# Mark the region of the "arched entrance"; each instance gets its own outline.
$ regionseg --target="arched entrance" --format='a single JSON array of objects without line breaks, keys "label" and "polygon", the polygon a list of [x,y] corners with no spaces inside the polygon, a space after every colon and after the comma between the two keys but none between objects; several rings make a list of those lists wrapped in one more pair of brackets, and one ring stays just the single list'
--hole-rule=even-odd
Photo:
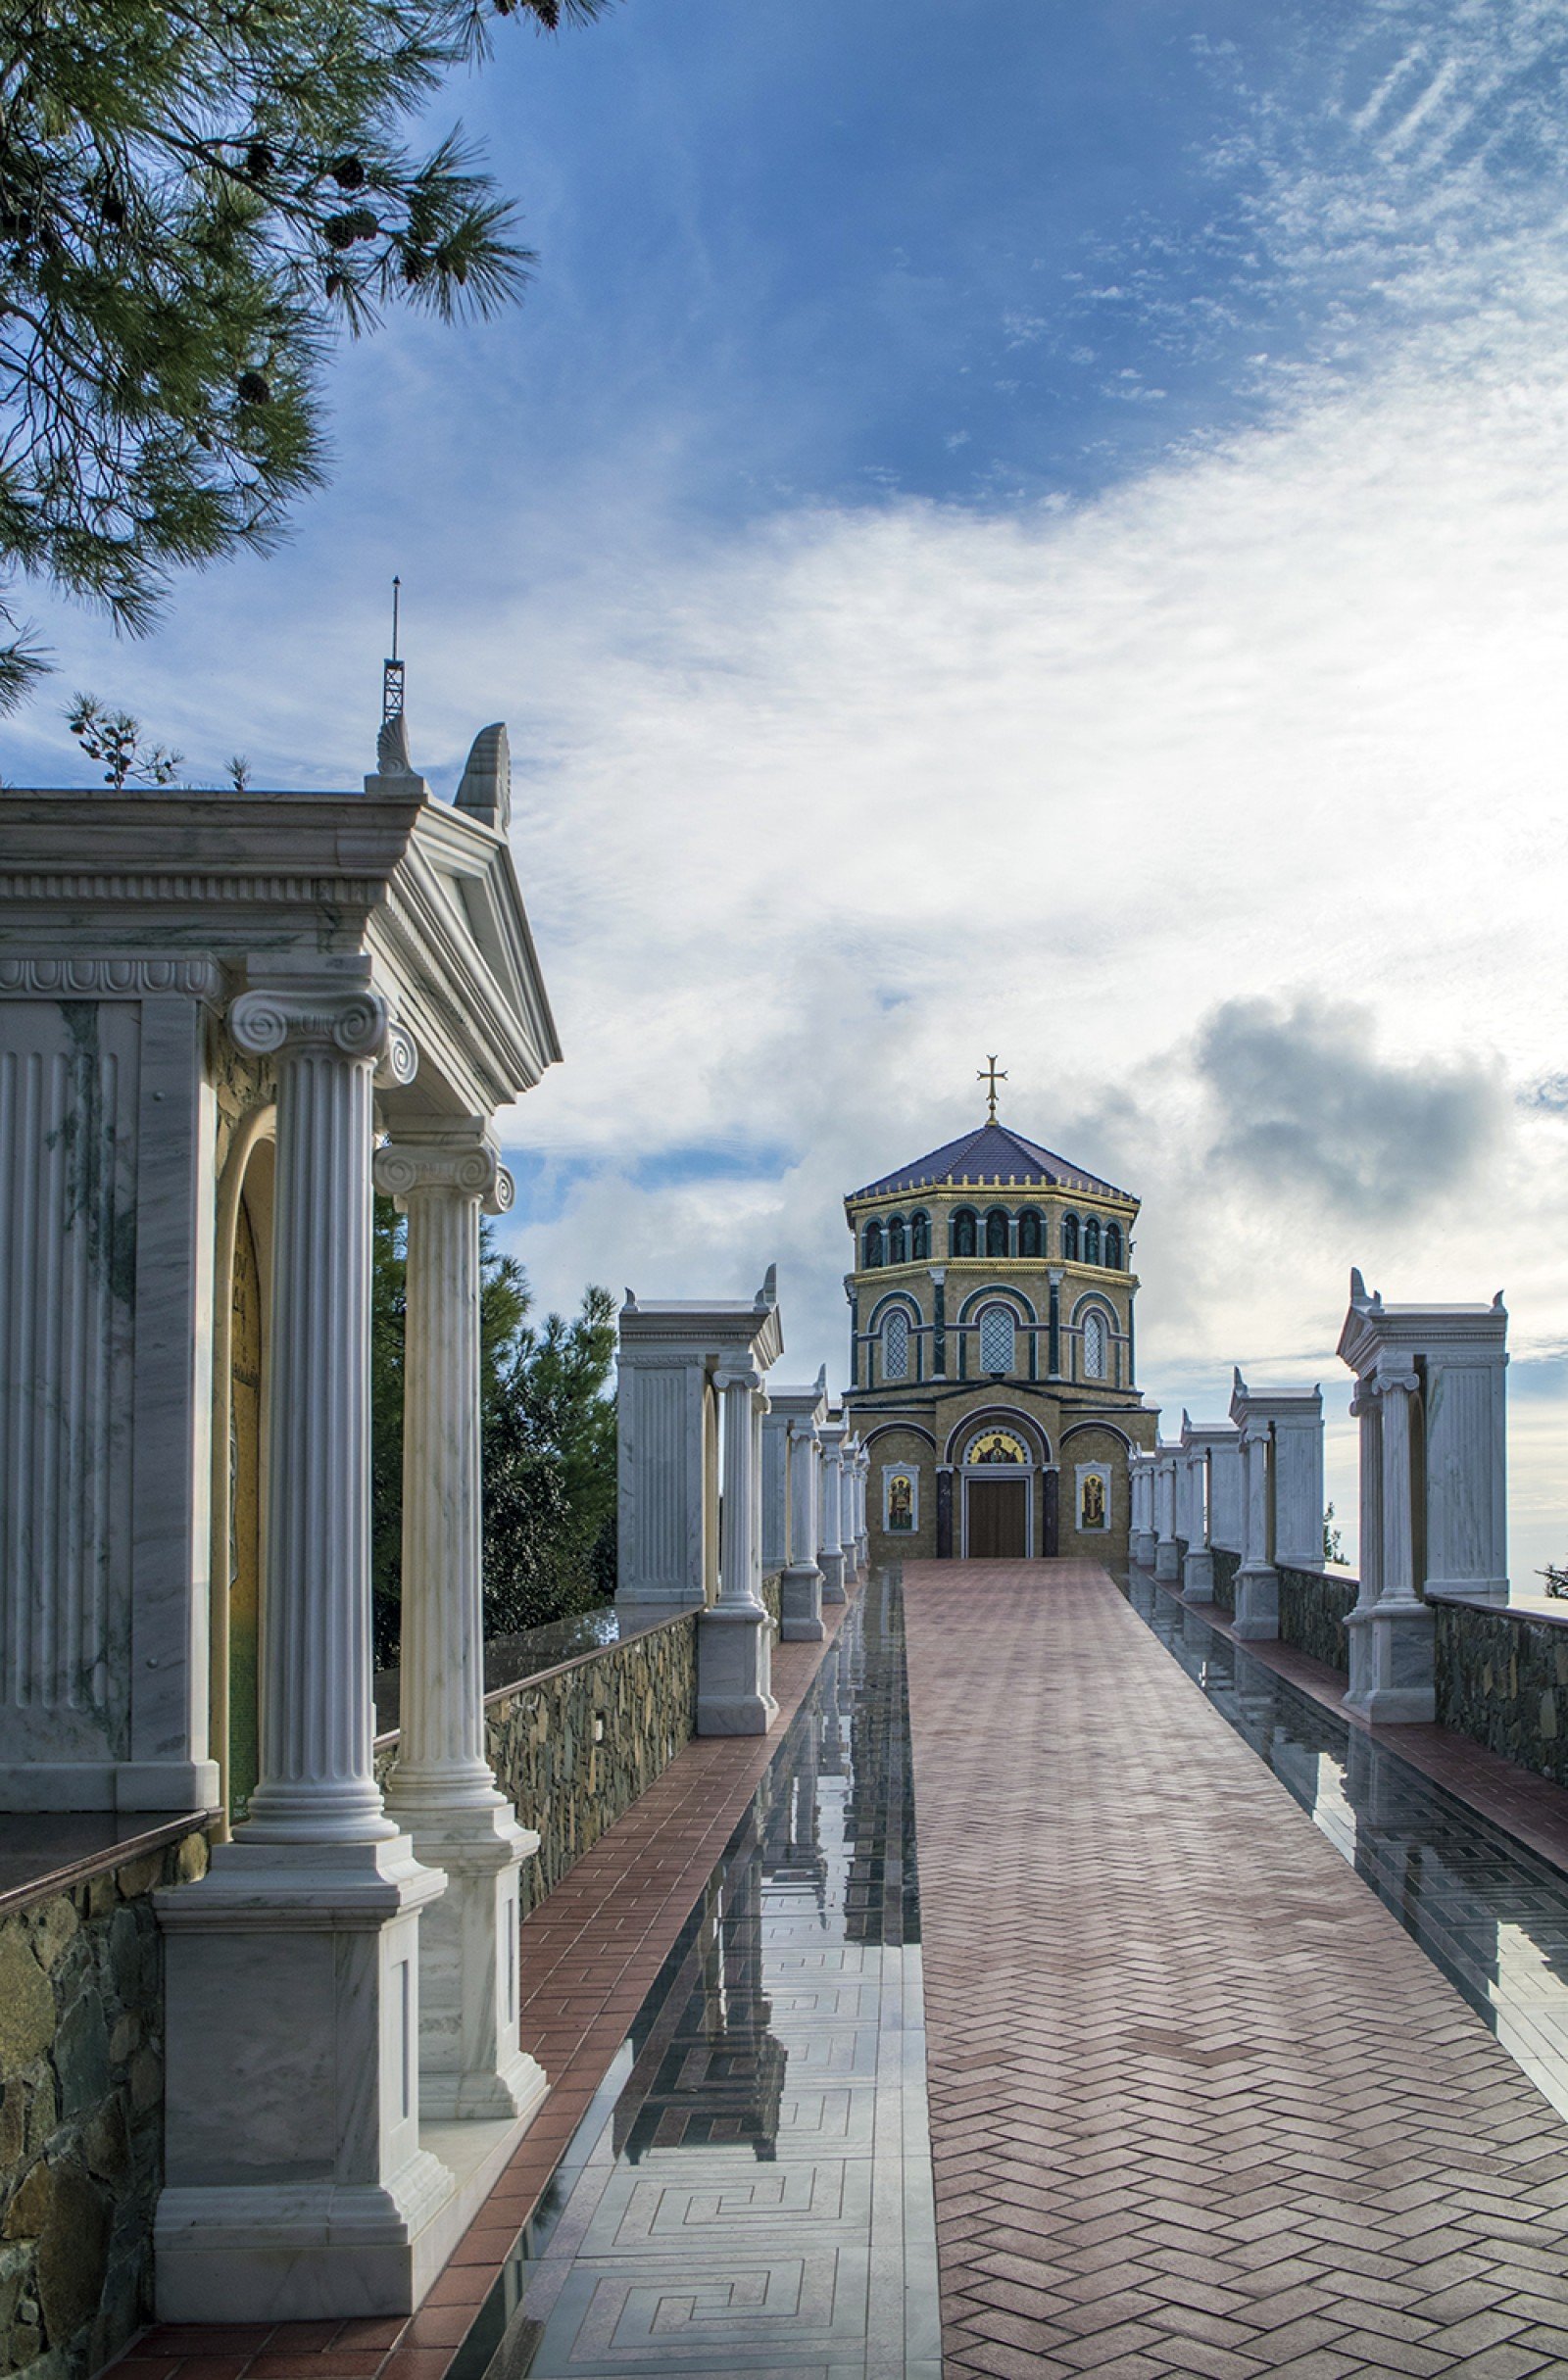
[{"label": "arched entrance", "polygon": [[214,1427],[210,1726],[212,1753],[220,1765],[223,1809],[230,1824],[243,1818],[257,1778],[259,1752],[259,1649],[262,1592],[268,1312],[270,1275],[275,1111],[269,1109],[249,1117],[236,1136],[221,1181],[218,1217],[218,1273],[214,1341]]},{"label": "arched entrance", "polygon": [[1021,1560],[1031,1558],[1035,1550],[1036,1477],[1039,1467],[1031,1434],[1005,1419],[988,1420],[972,1431],[962,1449],[962,1558],[969,1560]]}]

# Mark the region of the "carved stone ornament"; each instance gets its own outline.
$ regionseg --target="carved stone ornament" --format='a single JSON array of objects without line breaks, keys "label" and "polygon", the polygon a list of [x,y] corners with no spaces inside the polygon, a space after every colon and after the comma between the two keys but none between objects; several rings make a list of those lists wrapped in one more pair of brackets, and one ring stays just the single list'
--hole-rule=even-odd
[{"label": "carved stone ornament", "polygon": [[402,1200],[425,1190],[464,1193],[478,1197],[487,1213],[500,1215],[512,1207],[515,1193],[513,1178],[503,1165],[493,1142],[468,1139],[388,1142],[375,1150],[372,1169],[377,1191]]},{"label": "carved stone ornament", "polygon": [[223,992],[223,972],[216,960],[200,957],[97,956],[0,956],[0,992],[46,995],[134,997],[161,995],[218,999]]},{"label": "carved stone ornament", "polygon": [[340,991],[324,986],[285,990],[267,988],[244,992],[229,1007],[227,1022],[230,1036],[241,1049],[252,1055],[273,1055],[289,1047],[318,1046],[352,1060],[367,1059],[376,1063],[379,1078],[398,1084],[411,1083],[417,1069],[417,1051],[411,1036],[393,1020],[390,1002],[381,995],[360,987]]}]

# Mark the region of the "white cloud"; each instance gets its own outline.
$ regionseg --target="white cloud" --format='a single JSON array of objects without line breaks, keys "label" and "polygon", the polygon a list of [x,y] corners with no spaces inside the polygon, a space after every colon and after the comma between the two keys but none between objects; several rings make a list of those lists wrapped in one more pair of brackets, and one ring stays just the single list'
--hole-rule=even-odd
[{"label": "white cloud", "polygon": [[[745,1292],[780,1258],[790,1375],[843,1367],[843,1192],[979,1117],[973,1070],[992,1047],[1010,1071],[1004,1114],[1141,1194],[1142,1368],[1170,1408],[1219,1409],[1230,1366],[1329,1384],[1351,1261],[1394,1297],[1509,1295],[1518,1356],[1545,1359],[1568,1341],[1568,1121],[1548,1091],[1563,1075],[1563,779],[1568,770],[1568,253],[1561,236],[1561,96],[1517,99],[1562,40],[1559,7],[1385,3],[1344,63],[1329,109],[1339,135],[1307,157],[1289,118],[1260,100],[1250,115],[1259,271],[1324,325],[1309,353],[1257,366],[1276,403],[1271,425],[1157,469],[1087,506],[992,516],[893,500],[862,510],[784,510],[743,530],[703,532],[666,503],[663,458],[494,514],[471,600],[421,630],[413,710],[416,749],[450,778],[474,726],[508,712],[519,760],[516,847],[568,1058],[506,1126],[512,1141],[588,1169],[518,1241],[546,1300],[568,1301],[589,1277],[650,1293]],[[193,748],[216,704],[258,722],[229,741],[310,753],[313,782],[350,781],[368,755],[332,656],[277,624],[256,632],[233,586],[214,590],[198,678],[177,636],[145,677],[159,730]],[[1219,1130],[1200,1060],[1225,1015],[1354,1012],[1353,1031],[1318,1044],[1315,1106],[1298,1084],[1276,1124],[1305,1115],[1362,1142],[1339,1151],[1353,1190],[1260,1179],[1245,1112]],[[1516,1432],[1516,1566],[1568,1550],[1562,1400],[1535,1399]],[[665,1152],[756,1151],[756,1171],[647,1187],[640,1170]],[[1418,1136],[1459,1102],[1463,1166]],[[1333,1493],[1353,1519],[1348,1429],[1336,1415]],[[1494,1105],[1491,1085],[1549,1088],[1534,1104]],[[1377,1107],[1380,1081],[1405,1098],[1404,1121]],[[1047,326],[1032,314],[1007,325],[1026,344]]]}]

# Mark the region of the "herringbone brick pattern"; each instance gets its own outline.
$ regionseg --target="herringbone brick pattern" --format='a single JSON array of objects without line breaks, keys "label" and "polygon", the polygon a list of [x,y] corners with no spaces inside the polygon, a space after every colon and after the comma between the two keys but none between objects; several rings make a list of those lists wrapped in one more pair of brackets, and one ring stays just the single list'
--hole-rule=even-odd
[{"label": "herringbone brick pattern", "polygon": [[1342,2375],[1464,2375],[1491,2380],[1568,2370],[1568,2131],[1475,2016],[1162,1650],[1097,1565],[911,1564],[905,1570],[946,2371],[1010,2380],[1161,2380],[1165,2374],[1340,2380]]}]

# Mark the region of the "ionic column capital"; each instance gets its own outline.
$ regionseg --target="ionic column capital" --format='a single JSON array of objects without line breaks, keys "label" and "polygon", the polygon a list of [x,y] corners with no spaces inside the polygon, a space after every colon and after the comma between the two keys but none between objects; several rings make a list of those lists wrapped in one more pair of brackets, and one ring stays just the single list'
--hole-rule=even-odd
[{"label": "ionic column capital", "polygon": [[509,1211],[515,1197],[514,1180],[501,1161],[499,1150],[478,1119],[449,1128],[422,1130],[416,1136],[404,1133],[376,1149],[373,1162],[375,1188],[383,1194],[403,1200],[428,1192],[477,1198],[486,1214],[497,1215]]},{"label": "ionic column capital", "polygon": [[236,1045],[249,1055],[276,1055],[288,1050],[311,1049],[351,1062],[370,1061],[380,1081],[399,1086],[412,1082],[417,1069],[417,1050],[411,1035],[396,1022],[391,1001],[366,979],[334,973],[310,974],[291,971],[273,981],[255,982],[229,1005],[226,1027]]}]

